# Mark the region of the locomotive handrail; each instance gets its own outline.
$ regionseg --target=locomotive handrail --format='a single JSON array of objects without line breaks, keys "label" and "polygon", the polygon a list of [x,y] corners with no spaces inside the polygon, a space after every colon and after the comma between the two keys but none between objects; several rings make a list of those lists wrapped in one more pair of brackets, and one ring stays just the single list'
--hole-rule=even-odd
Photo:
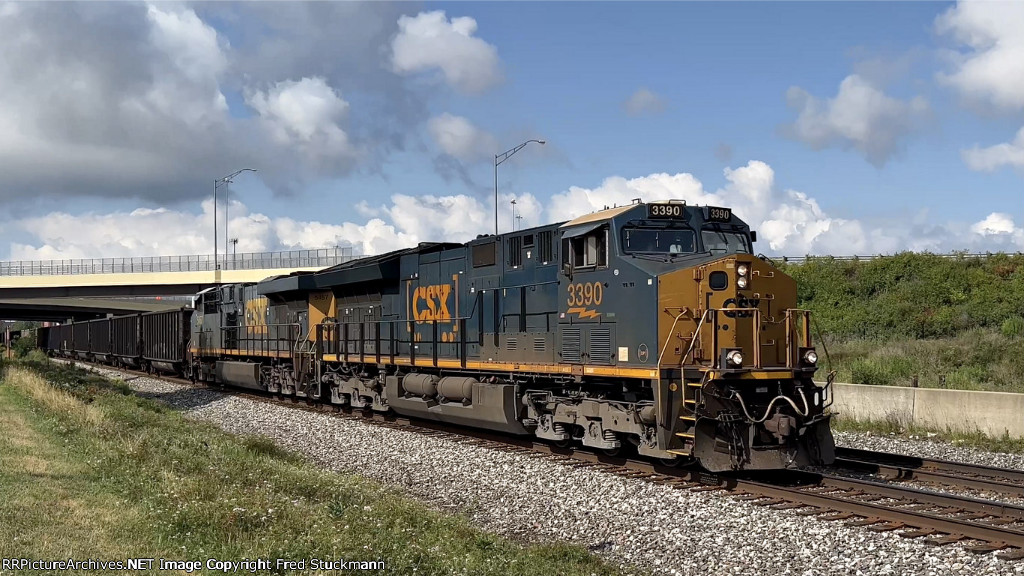
[{"label": "locomotive handrail", "polygon": [[557,280],[547,281],[534,283],[524,284],[515,285],[499,286],[492,288],[488,288],[493,290],[508,289],[521,288],[546,285],[553,284],[557,284],[561,281]]},{"label": "locomotive handrail", "polygon": [[[398,345],[405,344],[409,346],[410,363],[415,364],[417,354],[416,347],[421,344],[430,346],[431,362],[434,367],[438,367],[439,355],[438,344],[451,344],[457,346],[459,362],[462,367],[466,366],[468,354],[466,335],[466,322],[470,317],[454,317],[448,320],[375,319],[371,321],[325,322],[318,324],[318,342],[322,341],[327,344],[327,353],[349,356],[358,354],[360,363],[365,363],[367,354],[372,354],[378,364],[384,355],[382,351],[381,325],[388,325],[388,348],[387,355],[392,364],[398,352]],[[458,338],[447,341],[438,338],[438,325],[450,323],[457,324]],[[431,328],[430,340],[415,341],[416,332],[415,325],[429,324]],[[394,325],[405,322],[409,337],[405,338],[395,335]],[[358,337],[351,337],[349,326],[359,326]],[[366,345],[371,342],[374,346],[372,352],[367,352]],[[373,334],[368,336],[367,326],[374,326]],[[356,345],[354,350],[350,350],[349,343]]]},{"label": "locomotive handrail", "polygon": [[[660,368],[665,351],[667,350],[668,344],[675,329],[676,324],[681,317],[686,314],[687,310],[683,309],[675,318],[672,327],[671,327],[658,359],[657,366]],[[702,315],[691,341],[690,345],[686,353],[680,358],[680,365],[684,364],[686,358],[692,350],[695,342],[696,342],[699,331],[705,320],[709,311],[705,311]]]},{"label": "locomotive handrail", "polygon": [[[711,315],[713,327],[712,340],[712,349],[718,350],[718,312],[733,314],[740,313],[753,313],[752,323],[759,328],[752,331],[753,361],[752,368],[762,368],[761,355],[761,335],[762,313],[760,309],[755,307],[731,307],[729,308],[708,308],[703,314],[695,330],[687,351],[680,359],[680,364],[684,363],[691,352],[700,334],[701,329],[705,323],[708,315]],[[791,308],[785,310],[786,352],[786,368],[794,368],[796,348],[793,343],[799,345],[802,341],[804,346],[811,346],[809,320],[810,310]],[[794,317],[797,313],[803,321],[800,326],[801,332],[798,337],[794,339]],[[712,366],[717,369],[721,358],[714,358]],[[667,348],[668,341],[666,341],[659,359],[660,366],[663,354]],[[669,335],[674,333],[675,324],[683,313],[681,313],[674,322]]]}]

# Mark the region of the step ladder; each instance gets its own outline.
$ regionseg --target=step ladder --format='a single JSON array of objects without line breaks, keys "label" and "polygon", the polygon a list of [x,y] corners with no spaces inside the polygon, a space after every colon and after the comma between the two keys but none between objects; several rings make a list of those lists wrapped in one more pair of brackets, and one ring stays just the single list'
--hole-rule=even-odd
[{"label": "step ladder", "polygon": [[687,382],[684,388],[683,409],[679,419],[683,424],[682,428],[686,431],[675,432],[675,436],[681,438],[685,444],[688,444],[690,450],[668,450],[669,453],[685,456],[690,456],[695,438],[696,418],[696,411],[699,400],[699,395],[703,384],[694,382]]}]

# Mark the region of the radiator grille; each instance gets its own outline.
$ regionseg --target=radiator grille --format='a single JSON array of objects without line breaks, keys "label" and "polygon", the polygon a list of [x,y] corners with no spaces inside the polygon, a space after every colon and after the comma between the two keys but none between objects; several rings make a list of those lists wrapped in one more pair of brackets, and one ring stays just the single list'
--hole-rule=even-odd
[{"label": "radiator grille", "polygon": [[533,352],[544,352],[546,348],[546,342],[545,338],[534,338],[533,345]]},{"label": "radiator grille", "polygon": [[517,350],[517,337],[507,337],[505,341],[506,341],[506,350],[513,351]]},{"label": "radiator grille", "polygon": [[562,361],[578,363],[581,359],[581,338],[579,329],[563,329],[562,334]]},{"label": "radiator grille", "polygon": [[611,364],[611,343],[610,330],[606,329],[595,329],[590,332],[590,362],[597,364]]}]

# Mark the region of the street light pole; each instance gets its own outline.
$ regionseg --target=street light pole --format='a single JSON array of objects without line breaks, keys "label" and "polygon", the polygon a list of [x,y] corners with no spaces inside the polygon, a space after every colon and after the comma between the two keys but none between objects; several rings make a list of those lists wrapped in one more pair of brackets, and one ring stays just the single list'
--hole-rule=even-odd
[{"label": "street light pole", "polygon": [[213,217],[214,231],[214,262],[213,260],[214,267],[214,271],[216,271],[218,267],[218,256],[217,251],[218,247],[217,232],[217,193],[219,185],[219,181],[214,179],[214,213]]},{"label": "street light pole", "polygon": [[498,213],[499,209],[498,196],[498,176],[497,167],[530,143],[534,142],[542,145],[547,144],[545,140],[530,139],[500,154],[494,155],[494,192],[495,198],[494,202],[495,214],[495,235],[498,235]]},{"label": "street light pole", "polygon": [[228,212],[230,185],[234,177],[244,172],[250,171],[255,173],[258,170],[250,168],[243,168],[215,181],[215,194],[214,198],[215,202],[214,217],[215,268],[216,268],[217,250],[217,222],[216,199],[217,189],[220,183],[224,183],[226,188],[225,195],[225,248],[224,252],[225,256],[225,270],[227,266],[229,234],[228,231]]}]

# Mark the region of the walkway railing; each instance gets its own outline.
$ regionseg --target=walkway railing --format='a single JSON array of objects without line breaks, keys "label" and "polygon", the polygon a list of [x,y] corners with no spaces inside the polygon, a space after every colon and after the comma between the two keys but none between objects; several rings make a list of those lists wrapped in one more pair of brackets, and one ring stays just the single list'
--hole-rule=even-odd
[{"label": "walkway railing", "polygon": [[352,247],[336,247],[324,249],[249,253],[240,253],[226,256],[220,255],[216,266],[212,255],[171,256],[25,261],[0,261],[0,276],[30,276],[160,272],[212,271],[216,268],[224,270],[282,269],[295,268],[324,268],[349,261],[355,258]]}]

